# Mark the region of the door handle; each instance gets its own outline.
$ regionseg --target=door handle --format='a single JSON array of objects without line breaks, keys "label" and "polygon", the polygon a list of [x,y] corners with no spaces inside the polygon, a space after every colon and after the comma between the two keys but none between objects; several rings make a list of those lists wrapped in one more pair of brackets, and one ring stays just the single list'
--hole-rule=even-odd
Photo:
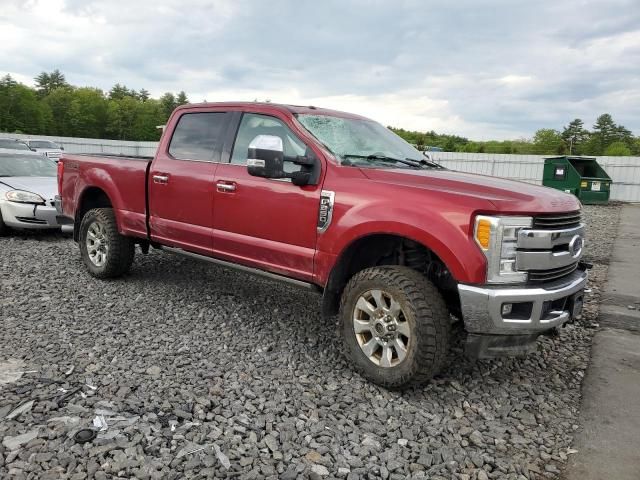
[{"label": "door handle", "polygon": [[153,182],[156,184],[167,184],[168,182],[169,176],[160,174],[161,175],[153,175]]},{"label": "door handle", "polygon": [[236,183],[217,182],[216,187],[217,185],[217,190],[224,193],[229,192],[234,192],[236,189]]}]

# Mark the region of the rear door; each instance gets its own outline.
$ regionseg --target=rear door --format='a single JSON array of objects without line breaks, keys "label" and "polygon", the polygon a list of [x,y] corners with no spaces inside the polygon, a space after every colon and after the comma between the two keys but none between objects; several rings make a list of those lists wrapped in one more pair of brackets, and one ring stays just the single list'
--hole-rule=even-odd
[{"label": "rear door", "polygon": [[170,139],[163,139],[150,169],[148,181],[149,216],[151,239],[160,243],[211,256],[213,248],[213,222],[214,178],[228,124],[229,114],[223,111],[192,109],[174,114],[167,128],[169,132],[174,131]]},{"label": "rear door", "polygon": [[[292,184],[290,180],[278,180],[255,177],[248,174],[246,163],[249,143],[259,134],[276,135],[282,138],[286,157],[305,155],[307,146],[301,138],[288,127],[284,119],[265,114],[243,113],[228,163],[221,163],[216,172],[214,199],[214,238],[215,256],[236,262],[305,280],[311,280],[313,275],[313,264],[317,235],[317,226],[321,184],[301,187]],[[291,172],[302,167],[286,161],[285,170]]]}]

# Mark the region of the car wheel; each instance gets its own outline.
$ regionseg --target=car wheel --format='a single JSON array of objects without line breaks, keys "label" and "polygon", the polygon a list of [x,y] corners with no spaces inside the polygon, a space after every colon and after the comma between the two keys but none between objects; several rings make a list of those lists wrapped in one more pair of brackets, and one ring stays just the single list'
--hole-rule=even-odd
[{"label": "car wheel", "polygon": [[0,210],[0,236],[3,236],[7,234],[9,229],[4,222],[2,217],[2,213]]},{"label": "car wheel", "polygon": [[134,242],[129,238],[119,234],[114,212],[109,208],[98,208],[90,210],[84,215],[80,227],[79,244],[82,258],[90,273],[97,278],[114,278],[125,274],[130,268],[133,261],[135,250]]},{"label": "car wheel", "polygon": [[407,267],[395,266],[386,266],[366,269],[353,276],[346,286],[342,296],[340,311],[340,327],[346,352],[355,369],[367,379],[386,388],[401,388],[423,384],[432,378],[441,368],[448,352],[451,326],[448,312],[444,301],[437,288],[420,273]]}]

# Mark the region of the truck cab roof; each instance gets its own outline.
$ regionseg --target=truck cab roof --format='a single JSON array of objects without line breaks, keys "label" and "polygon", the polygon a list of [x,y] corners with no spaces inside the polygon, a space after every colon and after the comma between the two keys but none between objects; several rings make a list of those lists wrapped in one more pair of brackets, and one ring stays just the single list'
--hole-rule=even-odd
[{"label": "truck cab roof", "polygon": [[181,110],[199,108],[216,108],[225,107],[230,109],[243,111],[255,109],[257,107],[267,107],[277,111],[288,113],[295,115],[305,114],[310,115],[324,115],[345,118],[362,119],[366,119],[366,117],[351,113],[342,111],[318,107],[310,105],[309,106],[273,103],[269,102],[204,102],[200,103],[193,103],[180,106],[175,110]]}]

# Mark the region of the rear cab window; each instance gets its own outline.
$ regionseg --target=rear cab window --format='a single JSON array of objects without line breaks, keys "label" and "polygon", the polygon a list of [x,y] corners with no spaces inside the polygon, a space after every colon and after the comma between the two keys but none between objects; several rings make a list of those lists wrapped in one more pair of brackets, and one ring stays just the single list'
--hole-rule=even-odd
[{"label": "rear cab window", "polygon": [[220,147],[223,143],[227,117],[225,112],[198,112],[196,113],[186,113],[180,116],[173,133],[169,146],[168,152],[174,159],[210,162],[219,162]]}]

